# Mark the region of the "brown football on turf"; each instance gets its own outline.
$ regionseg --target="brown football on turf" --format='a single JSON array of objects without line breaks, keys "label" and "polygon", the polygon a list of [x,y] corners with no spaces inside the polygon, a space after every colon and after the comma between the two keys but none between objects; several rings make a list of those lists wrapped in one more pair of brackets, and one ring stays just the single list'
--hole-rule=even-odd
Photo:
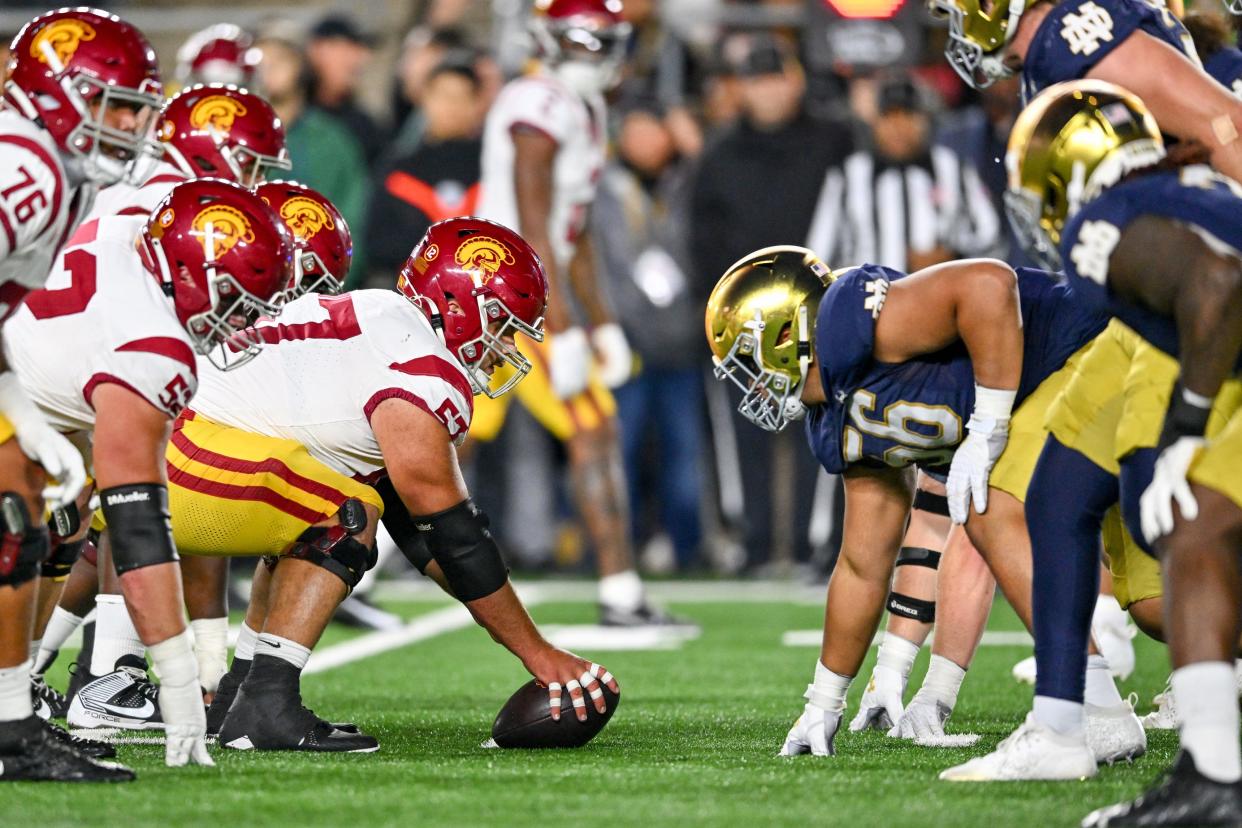
[{"label": "brown football on turf", "polygon": [[547,687],[532,679],[516,691],[499,711],[492,728],[492,737],[499,748],[576,748],[585,745],[601,731],[613,715],[619,702],[619,695],[603,686],[607,711],[599,715],[588,696],[587,705],[588,719],[580,723],[574,712],[569,693],[564,691],[561,701],[561,719],[555,722],[551,717]]}]

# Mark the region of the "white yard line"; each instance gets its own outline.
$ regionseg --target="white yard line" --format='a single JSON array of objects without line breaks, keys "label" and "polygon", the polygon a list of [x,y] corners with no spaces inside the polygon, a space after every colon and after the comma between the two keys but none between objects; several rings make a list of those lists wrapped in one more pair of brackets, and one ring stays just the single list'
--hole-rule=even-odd
[{"label": "white yard line", "polygon": [[[797,581],[768,579],[750,580],[731,580],[647,581],[646,588],[648,595],[657,603],[681,604],[700,603],[789,603],[822,606],[826,587]],[[592,579],[550,579],[534,581],[516,581],[515,586],[523,596],[535,589],[545,602],[595,602],[598,596],[597,582]],[[426,579],[413,577],[380,582],[372,595],[379,600],[414,600],[444,596],[439,588]]]},{"label": "white yard line", "polygon": [[[981,646],[1016,646],[1029,647],[1033,646],[1033,638],[1025,631],[985,631],[982,637]],[[792,630],[785,632],[782,636],[782,645],[790,647],[820,647],[822,642],[822,630]],[[872,644],[879,644],[884,634],[878,632]],[[930,647],[934,642],[934,633],[927,638],[926,646]]]},{"label": "white yard line", "polygon": [[309,674],[324,672],[357,661],[451,632],[472,626],[475,620],[464,606],[456,604],[415,617],[402,627],[395,630],[373,632],[313,652],[303,672]]}]

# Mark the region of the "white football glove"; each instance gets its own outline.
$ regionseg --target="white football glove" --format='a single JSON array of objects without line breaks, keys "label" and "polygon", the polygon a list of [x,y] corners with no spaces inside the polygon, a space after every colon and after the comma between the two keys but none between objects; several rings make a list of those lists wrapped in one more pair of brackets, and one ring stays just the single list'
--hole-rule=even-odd
[{"label": "white football glove", "polygon": [[976,385],[976,398],[975,407],[967,426],[968,434],[955,451],[946,484],[946,492],[951,520],[958,524],[965,524],[969,516],[972,499],[976,511],[981,514],[986,512],[990,472],[1005,449],[1008,439],[1009,418],[1016,392],[991,389]]},{"label": "white football glove", "polygon": [[597,360],[600,379],[608,388],[616,388],[628,381],[633,371],[633,355],[623,330],[617,323],[608,323],[592,329],[591,340]]},{"label": "white football glove", "polygon": [[1155,464],[1152,480],[1140,499],[1141,528],[1148,543],[1153,543],[1159,538],[1171,532],[1174,525],[1173,502],[1177,503],[1184,521],[1194,521],[1198,514],[1198,505],[1187,479],[1188,468],[1198,453],[1208,442],[1202,437],[1182,436],[1162,451]]},{"label": "white football glove", "polygon": [[189,631],[185,630],[180,634],[149,648],[153,668],[160,680],[159,702],[166,738],[166,766],[179,767],[191,763],[209,766],[215,765],[206,748],[206,720],[196,661]]},{"label": "white football glove", "polygon": [[219,682],[228,669],[228,617],[197,619],[190,622],[194,640],[194,653],[198,668],[200,686],[205,693],[213,693],[217,690]]},{"label": "white football glove", "polygon": [[906,707],[896,724],[887,734],[891,737],[920,741],[926,739],[944,738],[944,725],[952,713],[952,709],[934,697],[920,690],[912,699],[910,705]]},{"label": "white football glove", "polygon": [[20,448],[27,457],[40,465],[52,479],[43,491],[43,497],[48,508],[54,510],[74,502],[86,483],[87,477],[81,453],[70,441],[51,427],[42,414],[29,399],[12,370],[0,374],[0,410],[13,426]]},{"label": "white football glove", "polygon": [[835,737],[841,723],[842,711],[831,712],[809,702],[804,707],[803,713],[791,728],[781,749],[779,755],[784,756],[793,756],[809,753],[816,756],[831,756],[836,754],[834,743]]},{"label": "white football glove", "polygon": [[901,717],[903,710],[902,699],[905,683],[900,671],[877,663],[861,700],[858,712],[848,727],[850,731],[855,732],[871,729],[888,730],[894,727]]},{"label": "white football glove", "polygon": [[549,334],[547,338],[549,347],[549,366],[552,388],[557,397],[561,399],[569,399],[585,390],[588,382],[591,356],[591,349],[585,332],[579,327],[572,327],[560,332]]}]

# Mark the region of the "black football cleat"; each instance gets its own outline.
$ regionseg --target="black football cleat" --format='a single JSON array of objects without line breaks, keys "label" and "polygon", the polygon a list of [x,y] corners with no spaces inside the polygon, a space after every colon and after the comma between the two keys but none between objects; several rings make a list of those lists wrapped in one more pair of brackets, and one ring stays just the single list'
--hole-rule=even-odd
[{"label": "black football cleat", "polygon": [[116,754],[115,746],[106,741],[94,740],[74,735],[54,723],[45,721],[44,726],[45,730],[52,738],[77,750],[81,753],[91,758],[98,759],[114,758]]},{"label": "black football cleat", "polygon": [[1220,783],[1206,777],[1198,771],[1190,754],[1183,750],[1178,754],[1173,765],[1146,791],[1136,799],[1096,810],[1082,821],[1083,828],[1112,828],[1180,826],[1242,826],[1242,782]]},{"label": "black football cleat", "polygon": [[[246,675],[245,671],[239,672],[232,669],[222,677],[207,711],[207,734],[218,736],[224,721],[236,697],[239,689]],[[356,723],[344,722],[332,722],[331,727],[344,732],[354,734],[361,733]]]},{"label": "black football cleat", "polygon": [[68,713],[68,708],[82,687],[101,677],[91,673],[89,669],[90,661],[79,659],[79,661],[73,662],[68,666],[69,680],[65,695],[66,703],[66,718]]},{"label": "black football cleat", "polygon": [[31,675],[33,701],[36,715],[45,720],[53,718],[61,719],[65,718],[68,708],[68,701],[66,696],[48,685],[42,675]]},{"label": "black football cleat", "polygon": [[329,752],[373,752],[379,749],[378,741],[365,733],[344,731],[321,719],[303,705],[296,690],[248,683],[240,688],[219,732],[219,744],[228,748],[243,750],[275,750]]},{"label": "black football cleat", "polygon": [[689,632],[700,630],[699,625],[692,621],[671,614],[660,608],[645,602],[635,610],[621,609],[604,604],[600,604],[600,626],[615,627],[658,627],[682,630]]},{"label": "black football cleat", "polygon": [[33,716],[26,720],[5,724],[0,731],[0,781],[119,782],[135,780],[133,771],[120,765],[96,761],[58,738],[49,734],[41,720]]}]

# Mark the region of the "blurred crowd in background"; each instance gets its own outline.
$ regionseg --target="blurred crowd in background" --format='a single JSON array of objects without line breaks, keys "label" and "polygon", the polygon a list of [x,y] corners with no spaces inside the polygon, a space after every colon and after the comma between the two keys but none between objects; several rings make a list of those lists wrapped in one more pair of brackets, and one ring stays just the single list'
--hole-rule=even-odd
[{"label": "blurred crowd in background", "polygon": [[[730,264],[755,249],[775,244],[809,245],[834,268],[867,260],[908,271],[964,256],[993,255],[1024,265],[1003,218],[1004,146],[1019,104],[1016,81],[1001,82],[981,93],[965,88],[942,57],[943,35],[917,0],[794,0],[736,3],[725,0],[625,0],[625,16],[634,27],[624,79],[610,99],[611,162],[603,175],[592,221],[602,284],[640,362],[632,380],[617,391],[636,543],[643,569],[655,573],[824,572],[834,558],[840,511],[838,483],[819,471],[797,427],[776,435],[763,432],[736,416],[730,387],[713,381],[702,325],[707,293]],[[209,7],[167,2],[102,3],[150,33],[166,66],[195,29],[222,20],[240,24],[253,38],[251,86],[269,99],[286,125],[294,177],[330,196],[350,222],[356,246],[349,287],[392,287],[398,269],[430,223],[470,212],[478,197],[482,127],[490,103],[507,78],[521,72],[528,53],[524,0],[391,1],[362,4],[311,2],[294,7],[240,2]],[[516,569],[590,572],[590,552],[567,507],[559,445],[515,407],[500,440],[474,451],[468,475]],[[16,28],[28,14],[0,12]]]}]

